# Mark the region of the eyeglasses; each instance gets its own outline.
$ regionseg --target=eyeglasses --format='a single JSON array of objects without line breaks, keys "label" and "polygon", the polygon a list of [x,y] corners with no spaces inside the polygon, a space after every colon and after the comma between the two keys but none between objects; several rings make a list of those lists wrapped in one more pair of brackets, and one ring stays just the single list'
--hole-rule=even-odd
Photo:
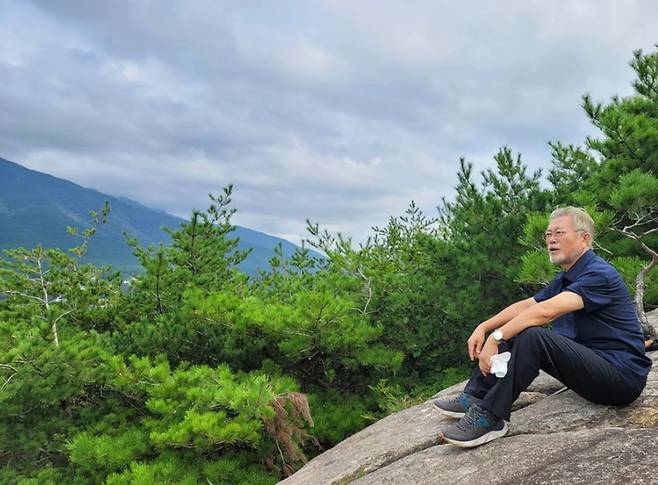
[{"label": "eyeglasses", "polygon": [[576,229],[578,230],[570,231],[556,230],[555,232],[547,231],[544,235],[544,239],[547,241],[553,238],[557,240],[561,240],[567,232],[582,232],[585,230],[581,229]]}]

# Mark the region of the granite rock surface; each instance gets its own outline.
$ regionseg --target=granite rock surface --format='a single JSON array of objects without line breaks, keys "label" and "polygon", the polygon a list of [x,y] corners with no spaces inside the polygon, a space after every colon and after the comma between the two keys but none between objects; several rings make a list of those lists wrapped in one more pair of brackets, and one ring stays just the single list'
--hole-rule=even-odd
[{"label": "granite rock surface", "polygon": [[[653,463],[658,453],[658,352],[650,352],[654,365],[643,394],[630,406],[618,407],[593,404],[567,389],[558,381],[542,372],[515,403],[508,436],[472,450],[463,450],[441,442],[439,432],[441,425],[448,420],[432,408],[431,400],[389,416],[350,437],[309,462],[295,474],[280,483],[285,485],[342,484],[353,483],[357,485],[393,484],[406,485],[469,483],[562,484],[628,483],[637,484],[658,483],[658,473]],[[464,382],[443,390],[433,397],[457,395],[464,388]],[[658,309],[648,314],[650,322],[658,332]]]}]

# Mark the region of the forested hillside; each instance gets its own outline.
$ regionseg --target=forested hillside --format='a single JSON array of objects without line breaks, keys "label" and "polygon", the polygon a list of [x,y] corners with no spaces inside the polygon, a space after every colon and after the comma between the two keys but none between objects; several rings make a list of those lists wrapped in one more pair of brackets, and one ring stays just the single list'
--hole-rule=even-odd
[{"label": "forested hillside", "polygon": [[[87,215],[90,209],[98,208],[108,201],[112,210],[112,217],[98,229],[83,261],[101,265],[108,264],[127,275],[141,271],[141,267],[130,246],[125,244],[124,233],[137,239],[142,245],[170,243],[169,234],[162,228],[177,229],[184,220],[162,211],[149,208],[129,199],[119,198],[77,185],[72,182],[26,168],[16,163],[0,158],[0,250],[21,247],[31,247],[38,244],[50,248],[65,248],[76,242],[67,233],[67,227],[75,226],[83,230],[92,226]],[[239,264],[239,269],[251,275],[256,274],[258,269],[266,268],[276,246],[280,244],[285,255],[290,257],[297,247],[289,241],[236,225],[232,235],[240,239],[239,249],[251,249],[249,256]]]},{"label": "forested hillside", "polygon": [[171,235],[171,244],[144,248],[132,240],[142,271],[126,289],[113,271],[80,262],[94,242],[94,230],[113,218],[105,207],[92,207],[91,226],[72,239],[72,251],[37,248],[6,250],[0,269],[0,471],[4,483],[158,483],[271,484],[294,471],[308,458],[376,420],[465,377],[469,367],[464,342],[476,324],[505,305],[534,293],[554,272],[542,250],[547,215],[557,205],[585,205],[599,224],[595,250],[618,267],[647,310],[658,305],[657,251],[658,240],[658,53],[636,53],[631,63],[637,74],[632,97],[600,103],[585,96],[582,107],[599,133],[578,147],[552,143],[552,157],[545,173],[528,173],[520,156],[505,146],[495,156],[492,168],[475,175],[468,160],[460,161],[455,200],[441,202],[436,217],[423,214],[413,203],[404,215],[390,218],[385,227],[375,228],[368,242],[356,248],[348,237],[329,233],[309,222],[309,243],[329,256],[322,260],[301,249],[289,258],[279,254],[257,278],[249,278],[237,268],[245,255],[235,244],[229,189],[212,197],[207,210],[195,213]]}]

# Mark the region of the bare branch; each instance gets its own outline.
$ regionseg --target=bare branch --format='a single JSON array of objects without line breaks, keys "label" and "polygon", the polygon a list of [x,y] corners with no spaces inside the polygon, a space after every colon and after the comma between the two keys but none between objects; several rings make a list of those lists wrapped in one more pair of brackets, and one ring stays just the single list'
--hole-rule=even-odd
[{"label": "bare branch", "polygon": [[11,296],[19,296],[24,298],[31,299],[35,300],[42,304],[44,304],[45,303],[42,298],[37,297],[17,291],[13,290],[5,290],[4,293]]},{"label": "bare branch", "polygon": [[633,224],[626,226],[622,229],[623,232],[627,232],[636,227],[639,226],[643,225],[644,223],[643,221],[645,217],[636,214],[634,217],[635,221]]},{"label": "bare branch", "polygon": [[[647,335],[656,336],[652,328],[649,324],[646,315],[643,302],[646,283],[646,278],[649,273],[658,263],[658,252],[650,247],[641,239],[647,235],[658,232],[658,228],[649,229],[640,233],[633,232],[632,229],[654,222],[657,218],[649,219],[648,215],[633,214],[632,216],[636,219],[635,223],[626,226],[621,229],[614,227],[612,229],[617,232],[622,234],[627,237],[636,241],[640,247],[650,258],[650,262],[645,266],[641,268],[636,277],[634,302],[637,316],[641,324],[643,332]],[[617,223],[621,223],[620,219]]]},{"label": "bare branch", "polygon": [[9,383],[14,376],[18,374],[16,372],[9,376],[0,388],[0,390],[3,390]]},{"label": "bare branch", "polygon": [[654,259],[658,258],[658,252],[655,251],[647,246],[640,238],[635,239],[637,240],[643,250],[653,259]]},{"label": "bare branch", "polygon": [[[593,243],[596,248],[601,250],[607,253],[608,255],[613,256],[614,253],[606,248],[604,247],[595,240]],[[542,247],[541,249],[543,250],[544,248]]]},{"label": "bare branch", "polygon": [[59,320],[65,316],[73,312],[75,310],[68,310],[60,315],[56,318],[53,324],[56,325]]},{"label": "bare branch", "polygon": [[371,279],[367,277],[366,277],[361,268],[358,269],[358,274],[364,279],[368,293],[368,297],[364,307],[363,309],[358,311],[364,314],[367,314],[367,310],[372,298],[373,293],[371,285]]},{"label": "bare branch", "polygon": [[12,366],[8,364],[0,364],[0,368],[6,368],[11,370],[15,373],[18,372],[17,369]]}]

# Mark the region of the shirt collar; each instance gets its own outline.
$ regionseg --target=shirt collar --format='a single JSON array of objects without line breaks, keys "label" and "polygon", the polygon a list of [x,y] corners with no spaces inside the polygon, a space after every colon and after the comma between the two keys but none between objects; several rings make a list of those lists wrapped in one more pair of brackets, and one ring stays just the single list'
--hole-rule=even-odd
[{"label": "shirt collar", "polygon": [[589,249],[579,257],[579,258],[569,270],[563,273],[562,278],[567,280],[570,282],[574,282],[584,271],[589,262],[593,259],[595,255],[592,249]]}]

